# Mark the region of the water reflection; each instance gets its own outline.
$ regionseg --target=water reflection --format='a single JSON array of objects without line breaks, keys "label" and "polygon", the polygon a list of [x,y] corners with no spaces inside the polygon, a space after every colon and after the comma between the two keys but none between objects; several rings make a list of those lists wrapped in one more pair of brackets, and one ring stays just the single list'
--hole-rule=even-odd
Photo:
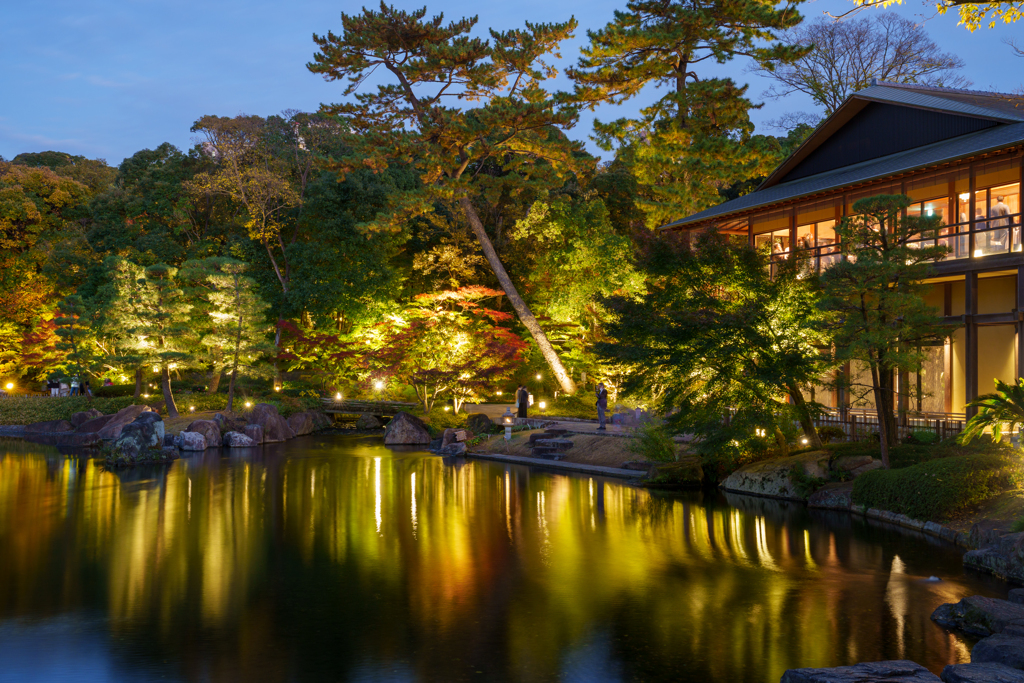
[{"label": "water reflection", "polygon": [[[867,659],[911,658],[937,671],[946,663],[969,659],[969,647],[928,619],[933,607],[971,592],[997,595],[1004,587],[963,575],[958,554],[940,545],[836,514],[809,514],[802,506],[746,497],[662,497],[609,480],[551,474],[486,462],[446,461],[416,452],[389,452],[371,439],[310,437],[228,458],[212,452],[159,469],[109,473],[97,461],[65,456],[41,446],[0,442],[0,561],[0,680],[46,679],[62,666],[81,680],[291,681],[300,680],[577,680],[776,681],[789,666],[830,666]],[[52,638],[54,630],[88,635],[91,647],[74,649],[75,638]]]}]

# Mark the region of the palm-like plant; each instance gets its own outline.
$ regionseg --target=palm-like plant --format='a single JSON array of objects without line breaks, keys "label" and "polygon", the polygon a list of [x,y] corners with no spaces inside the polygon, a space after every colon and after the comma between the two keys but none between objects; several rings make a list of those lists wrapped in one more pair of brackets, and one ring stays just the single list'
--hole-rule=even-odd
[{"label": "palm-like plant", "polygon": [[1024,378],[1020,378],[1015,386],[995,379],[996,392],[979,397],[968,405],[979,408],[978,414],[971,418],[959,438],[961,444],[965,444],[984,433],[985,429],[991,427],[992,437],[995,441],[999,441],[1004,431],[1013,434],[1020,425],[1024,425]]}]

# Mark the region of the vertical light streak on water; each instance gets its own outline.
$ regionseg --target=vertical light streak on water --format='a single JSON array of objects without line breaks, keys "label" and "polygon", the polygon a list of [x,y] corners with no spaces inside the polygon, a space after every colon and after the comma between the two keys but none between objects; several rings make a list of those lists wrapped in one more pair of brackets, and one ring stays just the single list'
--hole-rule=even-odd
[{"label": "vertical light streak on water", "polygon": [[411,473],[411,514],[413,533],[414,538],[416,537],[416,533],[418,526],[416,492],[416,473]]},{"label": "vertical light streak on water", "polygon": [[311,498],[314,497],[315,493],[315,484],[316,474],[315,470],[312,470],[311,475]]},{"label": "vertical light streak on water", "polygon": [[739,559],[747,560],[748,556],[745,550],[741,526],[742,516],[739,510],[734,509],[730,515],[730,538],[732,547],[735,554]]},{"label": "vertical light streak on water", "polygon": [[591,477],[588,481],[590,504],[590,522],[592,531],[596,531],[596,522],[594,508],[594,482]]},{"label": "vertical light streak on water", "polygon": [[192,485],[191,478],[188,478],[188,495],[187,514],[189,521],[191,516],[191,505],[192,489]]},{"label": "vertical light streak on water", "polygon": [[761,564],[768,569],[777,570],[779,569],[772,556],[768,547],[767,540],[767,535],[766,522],[764,517],[755,517],[755,528],[758,554]]},{"label": "vertical light streak on water", "polygon": [[376,530],[379,535],[381,532],[382,521],[381,504],[381,494],[380,473],[381,457],[375,457],[375,510]]},{"label": "vertical light streak on water", "polygon": [[896,623],[895,633],[897,642],[898,659],[903,659],[905,655],[905,645],[904,636],[905,622],[908,606],[906,566],[897,554],[893,559],[888,583],[886,589],[886,600],[889,604],[889,608]]},{"label": "vertical light streak on water", "polygon": [[506,469],[504,482],[505,492],[505,508],[507,529],[510,542],[513,542],[513,536],[511,524],[510,493],[510,474]]},{"label": "vertical light streak on water", "polygon": [[811,551],[811,546],[809,532],[806,528],[804,531],[804,547],[807,566],[812,569],[817,569],[817,566],[813,559]]}]

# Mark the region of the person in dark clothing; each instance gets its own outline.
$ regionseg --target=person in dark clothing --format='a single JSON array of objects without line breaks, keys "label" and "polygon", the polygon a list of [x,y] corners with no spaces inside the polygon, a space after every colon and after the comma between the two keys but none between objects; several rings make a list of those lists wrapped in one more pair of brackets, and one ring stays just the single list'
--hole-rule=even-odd
[{"label": "person in dark clothing", "polygon": [[606,419],[607,402],[608,398],[607,391],[603,383],[599,383],[596,388],[596,395],[597,399],[596,404],[599,423],[598,430],[607,430],[605,425]]},{"label": "person in dark clothing", "polygon": [[529,393],[525,385],[519,385],[517,392],[517,405],[518,409],[517,416],[521,418],[527,418],[527,413],[529,401]]}]

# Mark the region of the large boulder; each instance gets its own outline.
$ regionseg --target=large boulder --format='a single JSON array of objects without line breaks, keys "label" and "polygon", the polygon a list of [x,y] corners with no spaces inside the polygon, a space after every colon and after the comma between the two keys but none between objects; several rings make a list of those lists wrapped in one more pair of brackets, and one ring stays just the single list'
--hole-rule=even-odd
[{"label": "large boulder", "polygon": [[244,433],[232,431],[225,434],[223,438],[223,446],[229,448],[246,448],[256,446],[256,442]]},{"label": "large boulder", "polygon": [[983,639],[974,646],[971,655],[971,662],[985,663],[983,662],[1002,664],[1017,669],[1024,669],[1024,637],[1014,636],[998,633]]},{"label": "large boulder", "polygon": [[222,440],[221,431],[219,426],[215,420],[194,420],[184,431],[198,433],[204,436],[207,447],[216,447],[220,445]]},{"label": "large boulder", "polygon": [[165,436],[165,426],[161,416],[155,412],[143,412],[135,419],[133,423],[146,424],[150,424],[158,438],[158,442],[162,443]]},{"label": "large boulder", "polygon": [[455,428],[446,428],[442,434],[441,441],[441,448],[447,447],[448,445],[457,441],[456,432]]},{"label": "large boulder", "polygon": [[974,595],[963,599],[959,603],[945,603],[934,611],[931,618],[941,626],[961,631],[968,634],[984,637],[1003,632],[1008,626],[1024,626],[1024,605],[1014,603],[1004,600]]},{"label": "large boulder", "polygon": [[314,431],[317,431],[330,428],[333,426],[333,421],[329,416],[322,411],[318,410],[311,410],[306,411],[312,418],[314,426]]},{"label": "large boulder", "polygon": [[862,663],[856,665],[830,668],[815,668],[791,669],[784,672],[779,683],[941,683],[941,679],[920,665],[908,660],[887,661]]},{"label": "large boulder", "polygon": [[989,663],[972,663],[946,665],[941,674],[941,680],[945,683],[1024,683],[1024,672],[1001,664]]},{"label": "large boulder", "polygon": [[87,409],[89,410],[78,412],[73,414],[70,420],[71,423],[76,429],[89,421],[103,416],[103,413],[94,408]]},{"label": "large boulder", "polygon": [[809,508],[817,508],[847,510],[852,508],[852,498],[853,482],[834,482],[822,486],[809,497],[807,503]]},{"label": "large boulder", "polygon": [[384,439],[386,445],[410,445],[429,444],[431,440],[430,434],[424,422],[418,418],[406,412],[399,412],[389,422],[385,430]]},{"label": "large boulder", "polygon": [[258,402],[253,408],[249,416],[249,424],[257,424],[262,428],[264,443],[280,442],[294,437],[294,433],[288,423],[278,412],[277,408],[272,405]]},{"label": "large boulder", "polygon": [[74,425],[70,422],[66,420],[52,420],[50,421],[39,422],[31,424],[26,427],[26,432],[45,433],[60,433],[74,431]]},{"label": "large boulder", "polygon": [[801,495],[791,477],[794,468],[799,468],[806,476],[824,479],[828,477],[830,454],[824,451],[813,451],[787,457],[753,463],[745,466],[734,472],[722,482],[721,487],[728,491],[793,500],[805,500],[806,497]]},{"label": "large boulder", "polygon": [[304,411],[293,414],[287,418],[287,422],[295,436],[300,436],[309,434],[315,431],[315,425],[313,417],[309,412]]},{"label": "large boulder", "polygon": [[159,416],[153,413],[143,413],[131,423],[123,427],[113,446],[113,453],[134,461],[142,454],[157,448],[163,449],[164,424]]},{"label": "large boulder", "polygon": [[640,480],[641,484],[647,487],[672,490],[700,488],[703,482],[704,476],[699,457],[685,457],[675,462],[654,464]]},{"label": "large boulder", "polygon": [[79,425],[76,431],[81,434],[96,434],[107,424],[116,417],[116,414],[111,414],[109,415],[102,415]]},{"label": "large boulder", "polygon": [[252,439],[254,443],[258,445],[264,442],[263,432],[261,426],[254,424],[249,424],[244,427],[242,431],[245,435]]},{"label": "large boulder", "polygon": [[456,456],[465,454],[467,448],[465,443],[456,441],[442,447],[438,452],[441,456]]},{"label": "large boulder", "polygon": [[208,446],[205,436],[199,432],[183,431],[175,439],[175,445],[183,451],[198,452],[205,451]]},{"label": "large boulder", "polygon": [[470,414],[466,420],[466,427],[468,429],[476,434],[487,434],[493,423],[488,415],[481,413],[477,413],[475,414]]},{"label": "large boulder", "polygon": [[384,427],[384,421],[377,416],[370,413],[361,413],[356,422],[356,429],[379,429]]},{"label": "large boulder", "polygon": [[149,406],[140,404],[125,407],[113,415],[96,418],[85,423],[77,431],[84,433],[95,433],[98,438],[104,440],[115,440],[119,438],[124,427],[132,422],[144,412],[153,412]]},{"label": "large boulder", "polygon": [[214,415],[212,419],[217,425],[222,434],[231,431],[241,431],[247,423],[247,419],[240,417],[233,417],[219,412]]},{"label": "large boulder", "polygon": [[1024,533],[999,534],[996,530],[982,530],[976,523],[970,531],[970,545],[978,549],[966,553],[963,561],[965,566],[981,570],[1009,580],[1020,582],[1024,581]]}]

